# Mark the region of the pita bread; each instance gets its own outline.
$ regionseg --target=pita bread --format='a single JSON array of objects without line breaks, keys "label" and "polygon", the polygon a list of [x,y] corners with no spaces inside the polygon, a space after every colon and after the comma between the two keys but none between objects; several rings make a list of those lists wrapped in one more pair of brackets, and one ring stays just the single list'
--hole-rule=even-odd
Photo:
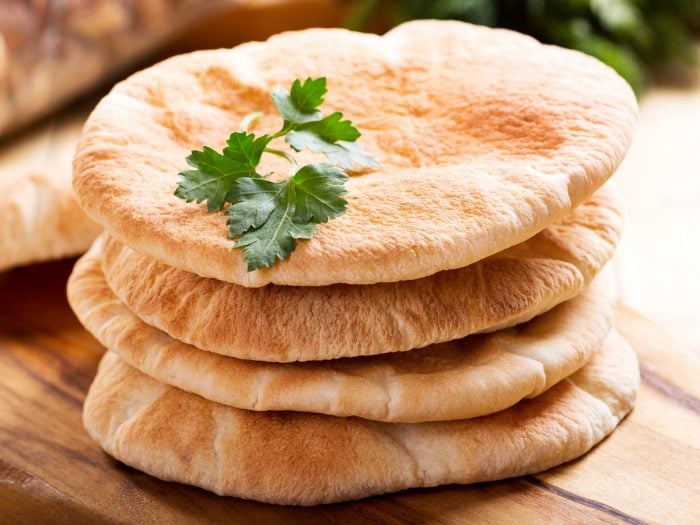
[{"label": "pita bread", "polygon": [[0,271],[20,265],[70,256],[85,252],[101,229],[87,217],[77,204],[71,188],[71,161],[81,130],[85,115],[78,113],[57,118],[39,128],[5,145],[0,150]]},{"label": "pita bread", "polygon": [[103,344],[131,365],[158,380],[223,404],[254,411],[293,410],[343,416],[358,416],[372,420],[410,422],[449,420],[476,417],[504,409],[525,398],[537,396],[584,365],[609,334],[614,316],[614,299],[607,279],[598,280],[585,292],[525,325],[483,336],[477,336],[398,354],[301,363],[272,363],[242,360],[202,351],[170,337],[140,320],[111,292],[101,271],[97,254],[92,250],[77,264],[68,286],[69,301],[81,322]]},{"label": "pita bread", "polygon": [[252,412],[221,405],[154,380],[121,361],[115,354],[106,353],[85,402],[83,421],[90,435],[111,455],[124,463],[162,479],[192,484],[220,494],[280,504],[311,505],[349,500],[408,488],[487,481],[539,472],[581,456],[608,435],[631,409],[640,378],[634,351],[615,333],[586,367],[539,396],[492,415],[474,419],[434,423],[396,424],[295,412]]},{"label": "pita bread", "polygon": [[[613,172],[628,149],[637,115],[636,99],[627,84],[608,67],[582,53],[543,45],[524,35],[451,21],[416,21],[399,26],[382,37],[339,29],[314,29],[277,35],[265,42],[248,43],[230,50],[203,51],[172,58],[128,78],[101,101],[89,119],[74,161],[74,187],[83,208],[119,241],[166,264],[203,276],[251,287],[272,283],[287,285],[371,284],[420,278],[445,270],[463,267],[525,240],[564,216],[590,196]],[[241,250],[233,250],[222,215],[176,198],[173,194],[188,151],[207,145],[218,148],[247,113],[260,109],[266,114],[254,132],[276,131],[280,122],[268,93],[276,86],[289,86],[295,77],[327,76],[329,89],[324,111],[341,110],[363,132],[362,143],[383,165],[354,175],[347,184],[348,213],[322,226],[310,241],[300,241],[289,260],[264,270],[247,273]],[[263,172],[284,170],[284,160],[275,157],[261,168]],[[303,163],[319,156],[301,155]]]},{"label": "pita bread", "polygon": [[110,287],[123,302],[144,321],[177,339],[209,351],[245,359],[285,362],[314,360],[402,351],[460,338],[476,332],[491,331],[524,322],[579,293],[611,257],[620,236],[622,219],[609,191],[601,190],[561,221],[526,242],[464,268],[443,272],[418,280],[362,286],[300,287],[271,286],[255,289],[205,278],[166,265],[134,251],[108,236],[102,244],[102,265]]}]

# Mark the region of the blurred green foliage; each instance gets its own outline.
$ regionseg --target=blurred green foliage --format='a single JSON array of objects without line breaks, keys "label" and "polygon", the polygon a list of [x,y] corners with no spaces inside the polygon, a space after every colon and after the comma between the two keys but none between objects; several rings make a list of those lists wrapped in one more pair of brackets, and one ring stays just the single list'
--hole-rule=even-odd
[{"label": "blurred green foliage", "polygon": [[642,91],[654,73],[662,69],[668,71],[694,65],[696,58],[694,35],[700,28],[700,0],[387,0],[360,0],[355,2],[348,25],[356,29],[392,26],[408,20],[420,18],[455,19],[490,26],[508,28],[533,35],[541,41],[579,50],[594,56],[611,66],[630,83],[638,94]]}]

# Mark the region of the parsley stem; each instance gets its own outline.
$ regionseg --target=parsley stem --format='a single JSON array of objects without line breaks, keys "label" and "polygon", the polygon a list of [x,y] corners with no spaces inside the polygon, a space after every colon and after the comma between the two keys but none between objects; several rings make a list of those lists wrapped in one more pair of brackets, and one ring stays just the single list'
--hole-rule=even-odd
[{"label": "parsley stem", "polygon": [[292,176],[298,169],[298,165],[295,159],[292,155],[287,152],[275,148],[265,147],[264,151],[284,158],[290,162],[291,166],[289,175]]},{"label": "parsley stem", "polygon": [[283,128],[272,136],[273,139],[278,138],[285,135],[291,131],[293,127],[293,125],[294,124],[285,122]]},{"label": "parsley stem", "polygon": [[239,131],[247,132],[251,124],[258,120],[263,116],[263,112],[257,111],[259,112],[252,112],[246,115],[242,120],[239,127]]}]

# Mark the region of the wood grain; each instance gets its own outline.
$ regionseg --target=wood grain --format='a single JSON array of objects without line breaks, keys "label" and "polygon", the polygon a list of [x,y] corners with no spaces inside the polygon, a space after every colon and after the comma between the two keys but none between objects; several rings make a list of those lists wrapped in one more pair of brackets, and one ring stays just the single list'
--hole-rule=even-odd
[{"label": "wood grain", "polygon": [[231,498],[221,498],[193,487],[163,482],[124,466],[104,455],[83,430],[80,415],[82,399],[91,381],[103,349],[79,324],[66,304],[64,289],[72,260],[0,273],[0,519],[1,523],[209,523],[265,522],[270,523],[518,523],[700,523],[700,359],[656,326],[626,309],[620,310],[620,328],[640,354],[643,382],[635,411],[614,434],[584,458],[540,475],[467,487],[456,486],[410,491],[350,503],[311,508],[278,507]]}]

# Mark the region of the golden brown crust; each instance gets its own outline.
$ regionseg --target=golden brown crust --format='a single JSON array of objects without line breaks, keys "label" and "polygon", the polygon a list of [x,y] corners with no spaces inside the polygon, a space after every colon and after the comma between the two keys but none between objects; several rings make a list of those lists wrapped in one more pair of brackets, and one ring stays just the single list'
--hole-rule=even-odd
[{"label": "golden brown crust", "polygon": [[254,411],[293,410],[387,421],[414,422],[449,420],[477,417],[504,409],[525,398],[537,396],[584,365],[609,334],[614,317],[614,298],[607,279],[602,276],[580,295],[524,325],[511,329],[430,346],[419,350],[369,357],[299,363],[272,363],[242,360],[202,351],[170,337],[140,320],[112,293],[102,273],[96,250],[92,250],[77,263],[68,285],[69,301],[82,323],[103,344],[137,369],[161,381],[220,403]]},{"label": "golden brown crust", "polygon": [[611,258],[620,236],[622,220],[616,203],[608,190],[602,189],[561,221],[523,243],[464,268],[443,272],[417,280],[361,286],[299,287],[271,286],[255,289],[205,278],[166,265],[132,250],[108,236],[102,242],[102,267],[112,290],[140,318],[175,338],[208,351],[240,358],[264,361],[303,361],[403,351],[466,336],[475,332],[491,331],[524,322],[579,293]]},{"label": "golden brown crust", "polygon": [[435,423],[395,424],[294,412],[252,412],[221,405],[158,382],[130,367],[110,352],[105,356],[85,402],[84,423],[89,433],[110,454],[122,462],[163,479],[196,485],[217,493],[280,504],[309,505],[347,500],[414,487],[427,487],[450,483],[473,483],[529,474],[547,469],[580,456],[608,435],[632,408],[639,380],[637,357],[620,336],[614,334],[586,367],[541,395],[493,415],[475,419]]},{"label": "golden brown crust", "polygon": [[[168,265],[209,277],[253,287],[272,283],[288,285],[368,284],[420,278],[444,270],[463,267],[533,236],[571,211],[604,183],[622,159],[631,139],[637,111],[635,97],[622,79],[595,60],[580,53],[543,45],[517,33],[443,21],[417,21],[400,26],[382,37],[334,29],[318,29],[281,34],[264,43],[249,43],[230,50],[206,51],[175,57],[137,74],[115,87],[92,113],[75,158],[74,187],[83,208],[121,242]],[[322,226],[312,240],[300,242],[289,260],[268,270],[247,273],[241,252],[231,248],[222,216],[175,198],[173,192],[187,152],[206,144],[217,148],[250,110],[263,110],[266,114],[257,130],[269,132],[279,124],[268,94],[272,88],[305,76],[328,76],[327,110],[341,110],[363,131],[362,144],[382,162],[381,168],[354,175],[348,183],[349,213]],[[280,169],[275,160],[265,168]]]}]

